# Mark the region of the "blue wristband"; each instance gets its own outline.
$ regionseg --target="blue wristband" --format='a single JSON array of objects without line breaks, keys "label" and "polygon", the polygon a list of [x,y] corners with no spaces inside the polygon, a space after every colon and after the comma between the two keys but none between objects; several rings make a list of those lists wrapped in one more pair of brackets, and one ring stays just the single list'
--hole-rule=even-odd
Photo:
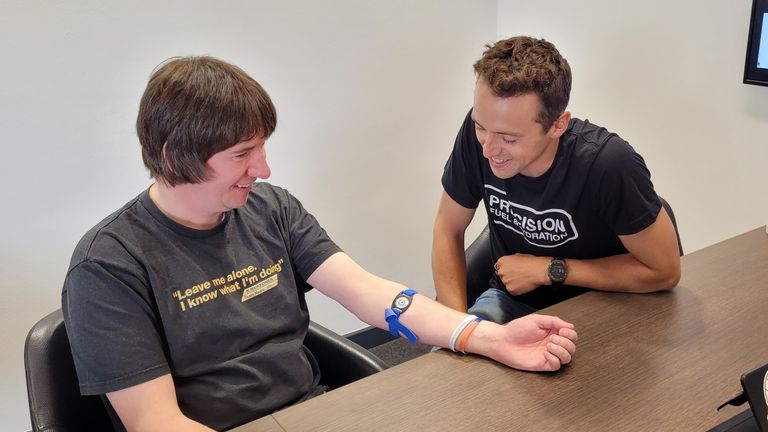
[{"label": "blue wristband", "polygon": [[406,337],[411,344],[415,344],[419,337],[407,327],[399,321],[399,316],[407,310],[412,302],[412,298],[416,291],[412,289],[407,289],[398,294],[393,301],[391,307],[385,310],[385,319],[389,326],[389,330],[392,335],[398,337],[402,336]]}]

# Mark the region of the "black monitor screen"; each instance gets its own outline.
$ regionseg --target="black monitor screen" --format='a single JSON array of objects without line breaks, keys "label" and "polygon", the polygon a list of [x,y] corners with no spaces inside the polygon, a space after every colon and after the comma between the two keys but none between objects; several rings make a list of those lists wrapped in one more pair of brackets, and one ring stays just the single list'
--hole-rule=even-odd
[{"label": "black monitor screen", "polygon": [[750,24],[744,78],[744,83],[762,85],[768,86],[768,0],[753,0],[753,4]]}]

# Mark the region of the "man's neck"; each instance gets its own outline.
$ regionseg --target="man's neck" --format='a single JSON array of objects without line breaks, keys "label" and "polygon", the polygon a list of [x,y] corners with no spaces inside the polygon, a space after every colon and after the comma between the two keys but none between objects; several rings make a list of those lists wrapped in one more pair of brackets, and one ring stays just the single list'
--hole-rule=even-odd
[{"label": "man's neck", "polygon": [[149,193],[150,198],[162,213],[175,222],[187,227],[200,230],[211,229],[220,223],[224,217],[224,213],[206,211],[198,206],[194,205],[195,201],[188,198],[193,195],[189,185],[169,186],[159,181],[150,186]]},{"label": "man's neck", "polygon": [[526,170],[519,172],[527,177],[536,178],[541,176],[549,170],[553,164],[556,156],[559,145],[559,138],[555,138],[549,143],[544,151],[533,163],[528,166]]}]

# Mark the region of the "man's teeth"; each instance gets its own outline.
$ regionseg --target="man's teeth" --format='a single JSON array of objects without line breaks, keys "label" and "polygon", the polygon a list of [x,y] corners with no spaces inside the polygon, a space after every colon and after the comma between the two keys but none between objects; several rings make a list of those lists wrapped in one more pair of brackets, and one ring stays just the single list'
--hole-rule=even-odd
[{"label": "man's teeth", "polygon": [[499,163],[503,163],[508,161],[510,159],[505,159],[491,158],[494,162]]}]

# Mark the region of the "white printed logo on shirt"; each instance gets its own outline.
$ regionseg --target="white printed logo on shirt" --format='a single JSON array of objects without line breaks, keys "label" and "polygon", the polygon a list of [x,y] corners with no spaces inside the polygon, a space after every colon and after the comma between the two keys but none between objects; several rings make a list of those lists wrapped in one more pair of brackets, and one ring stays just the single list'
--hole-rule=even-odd
[{"label": "white printed logo on shirt", "polygon": [[530,244],[541,247],[550,248],[559,246],[571,240],[578,238],[578,233],[572,219],[571,215],[562,209],[551,209],[540,211],[515,203],[506,199],[506,192],[487,184],[485,186],[488,196],[488,209],[492,223],[502,226],[519,234]]}]

